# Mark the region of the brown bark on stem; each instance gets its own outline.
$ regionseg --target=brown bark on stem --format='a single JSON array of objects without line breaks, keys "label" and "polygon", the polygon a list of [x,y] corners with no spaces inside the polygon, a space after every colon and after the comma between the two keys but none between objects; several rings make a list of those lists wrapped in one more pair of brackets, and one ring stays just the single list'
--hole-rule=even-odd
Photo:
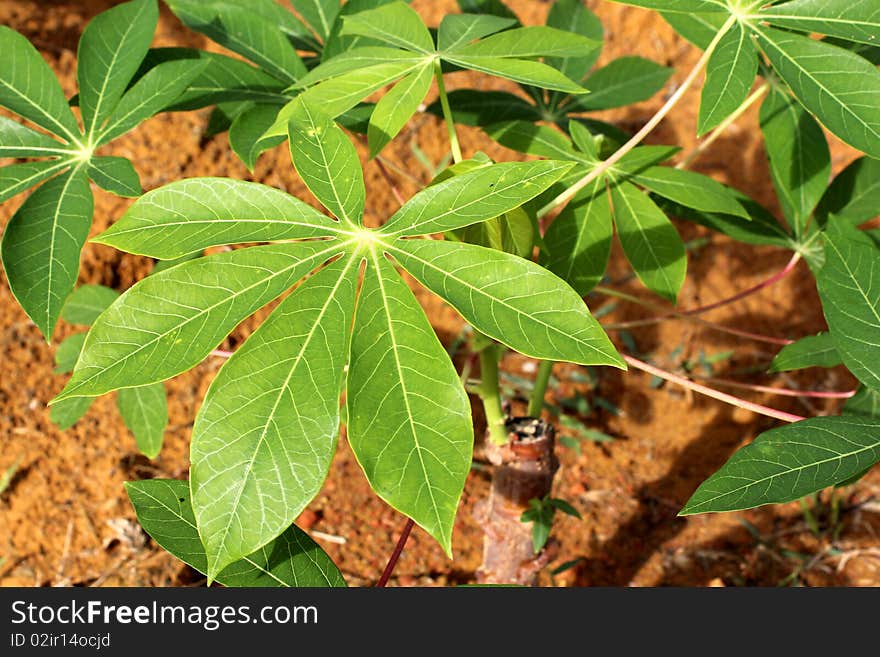
[{"label": "brown bark on stem", "polygon": [[538,573],[553,557],[557,546],[551,539],[542,551],[535,555],[532,541],[532,523],[520,521],[522,513],[529,508],[529,501],[534,498],[542,499],[550,493],[554,476],[559,467],[555,454],[555,431],[553,426],[539,419],[527,417],[507,418],[508,443],[499,446],[487,441],[486,456],[493,465],[491,490],[488,498],[477,505],[475,516],[484,529],[483,562],[477,572],[477,582],[489,584],[515,584],[529,586],[537,585]]}]

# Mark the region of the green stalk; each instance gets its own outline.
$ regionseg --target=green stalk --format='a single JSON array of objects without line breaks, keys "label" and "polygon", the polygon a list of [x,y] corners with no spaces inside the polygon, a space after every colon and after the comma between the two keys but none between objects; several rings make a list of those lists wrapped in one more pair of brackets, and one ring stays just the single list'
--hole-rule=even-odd
[{"label": "green stalk", "polygon": [[450,105],[445,87],[440,60],[435,61],[435,77],[437,82],[441,106],[448,132],[453,159],[456,164],[463,159]]},{"label": "green stalk", "polygon": [[508,441],[507,432],[505,426],[505,415],[502,408],[500,394],[497,345],[492,343],[480,351],[481,382],[479,388],[479,395],[483,403],[487,424],[487,430],[490,440],[497,445],[505,445]]},{"label": "green stalk", "polygon": [[528,409],[528,417],[540,418],[543,410],[544,400],[554,364],[554,361],[546,360],[540,361]]}]

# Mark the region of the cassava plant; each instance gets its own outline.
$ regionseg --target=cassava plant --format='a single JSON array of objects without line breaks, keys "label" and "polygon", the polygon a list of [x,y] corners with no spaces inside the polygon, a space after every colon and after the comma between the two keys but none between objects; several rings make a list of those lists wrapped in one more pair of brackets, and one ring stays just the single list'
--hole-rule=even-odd
[{"label": "cassava plant", "polygon": [[[343,577],[319,547],[292,523],[323,486],[341,427],[376,494],[425,529],[451,554],[452,528],[474,448],[474,426],[465,387],[398,268],[450,304],[474,328],[470,349],[480,364],[479,392],[487,422],[487,453],[494,466],[492,495],[481,511],[486,533],[482,580],[530,583],[547,559],[547,537],[554,510],[575,511],[553,496],[553,427],[539,420],[554,361],[638,369],[789,423],[761,434],[697,489],[681,514],[726,511],[788,501],[857,479],[880,459],[880,256],[876,231],[860,229],[880,207],[880,74],[877,70],[880,9],[873,0],[794,0],[784,3],[740,0],[645,0],[626,3],[657,10],[704,54],[655,115],[634,136],[588,115],[591,111],[628,105],[659,92],[671,71],[647,60],[629,56],[594,70],[601,46],[601,23],[580,1],[558,0],[544,26],[526,27],[498,0],[459,0],[462,13],[446,15],[434,31],[405,2],[382,0],[294,0],[289,8],[270,0],[168,0],[180,20],[253,63],[215,53],[173,48],[148,50],[157,15],[155,0],[134,0],[102,14],[87,28],[79,48],[81,130],[48,69],[25,39],[5,27],[0,34],[22,65],[0,67],[0,104],[64,140],[47,152],[49,137],[14,121],[0,123],[0,156],[52,156],[39,175],[55,176],[23,204],[4,232],[3,257],[11,287],[42,332],[49,335],[73,286],[85,231],[72,242],[67,229],[86,215],[83,195],[65,191],[97,167],[93,149],[120,133],[113,116],[133,97],[144,107],[125,130],[158,111],[213,107],[210,130],[229,129],[230,145],[251,169],[262,152],[287,141],[296,172],[330,216],[273,187],[226,178],[187,178],[145,193],[95,242],[175,264],[140,281],[93,317],[71,376],[53,408],[116,391],[143,390],[198,365],[246,316],[279,299],[271,314],[219,369],[194,420],[189,482],[157,480],[127,484],[140,522],[160,545],[218,582],[230,585],[342,585]],[[671,218],[694,221],[739,241],[792,250],[792,264],[774,278],[723,303],[731,303],[780,279],[804,259],[815,275],[829,331],[788,343],[772,363],[775,371],[843,363],[863,385],[836,416],[805,418],[753,404],[617,351],[582,299],[596,293],[634,300],[603,283],[615,232],[636,276],[648,289],[674,304],[687,274],[687,252]],[[376,158],[420,109],[433,86],[439,96],[429,110],[444,117],[453,163],[375,230],[362,224],[367,195],[356,149],[341,127],[366,134],[370,156]],[[785,222],[743,193],[686,168],[735,120],[758,101],[771,173]],[[679,148],[641,144],[705,72],[698,126],[704,144],[669,167]],[[540,361],[527,419],[504,416],[497,365],[505,348]],[[479,153],[465,159],[455,124],[477,125],[504,147],[541,159],[498,163]],[[520,94],[465,89],[446,93],[446,78],[464,69],[520,84]],[[832,180],[829,148],[821,126],[865,154]],[[671,310],[662,305],[656,321],[698,320],[705,308]],[[52,280],[60,251],[65,254],[64,275]],[[227,244],[233,249],[202,256],[204,250]],[[15,181],[6,197],[27,188]],[[49,234],[58,248],[37,238]]]}]

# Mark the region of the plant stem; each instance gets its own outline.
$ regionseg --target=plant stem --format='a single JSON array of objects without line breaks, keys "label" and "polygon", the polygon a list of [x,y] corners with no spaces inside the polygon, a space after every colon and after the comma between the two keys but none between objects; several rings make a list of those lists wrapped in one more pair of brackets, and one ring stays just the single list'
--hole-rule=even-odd
[{"label": "plant stem", "polygon": [[855,390],[838,392],[832,391],[820,391],[800,390],[752,384],[724,379],[711,377],[699,377],[691,375],[709,383],[743,389],[751,390],[757,392],[774,394],[782,396],[833,399],[848,399],[852,397],[856,394]]},{"label": "plant stem", "polygon": [[759,100],[770,90],[770,83],[764,83],[757,89],[744,101],[742,105],[729,116],[712,131],[707,138],[702,141],[680,162],[676,165],[675,169],[685,169],[695,160],[701,156],[722,134],[752,106]]},{"label": "plant stem", "polygon": [[378,587],[385,587],[400,557],[414,525],[414,521],[410,518],[408,518],[400,537],[390,558],[379,580],[375,586]]},{"label": "plant stem", "polygon": [[498,369],[498,354],[496,345],[494,341],[479,352],[481,372],[481,380],[479,388],[479,394],[483,404],[486,417],[488,435],[492,443],[499,445],[505,445],[508,441],[507,432],[505,428],[505,415],[501,405]]},{"label": "plant stem", "polygon": [[537,217],[541,218],[567,202],[591,182],[603,174],[646,138],[680,100],[692,85],[705,66],[721,39],[736,21],[736,17],[731,15],[712,40],[694,67],[676,91],[649,121],[625,144],[607,159],[566,190],[539,210]]},{"label": "plant stem", "polygon": [[540,418],[542,413],[544,403],[544,399],[555,361],[545,360],[540,361],[527,413],[529,417]]},{"label": "plant stem", "polygon": [[440,60],[435,61],[435,77],[437,82],[441,106],[448,132],[453,159],[457,163],[463,159],[452,113],[445,87]]},{"label": "plant stem", "polygon": [[728,394],[720,392],[692,381],[682,376],[661,369],[628,355],[622,354],[623,358],[630,366],[671,382],[729,404],[763,415],[788,422],[797,422],[807,418],[788,413],[750,402]]}]

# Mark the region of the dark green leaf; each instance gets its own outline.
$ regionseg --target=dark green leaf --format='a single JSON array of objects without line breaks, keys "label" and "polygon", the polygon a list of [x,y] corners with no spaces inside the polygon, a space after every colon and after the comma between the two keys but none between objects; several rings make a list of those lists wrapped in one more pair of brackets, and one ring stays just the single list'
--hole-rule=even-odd
[{"label": "dark green leaf", "polygon": [[294,7],[309,24],[319,37],[326,41],[330,33],[340,9],[340,4],[339,0],[297,0]]},{"label": "dark green leaf", "polygon": [[57,425],[61,430],[65,430],[69,428],[82,418],[89,409],[94,401],[94,398],[84,397],[65,400],[50,407],[49,416],[50,421]]},{"label": "dark green leaf", "polygon": [[574,56],[563,58],[552,58],[544,61],[575,81],[579,81],[584,78],[598,58],[601,51],[604,30],[601,23],[594,13],[585,6],[581,0],[557,0],[550,9],[547,20],[547,25],[551,27],[581,35],[595,42],[594,47]]},{"label": "dark green leaf", "polygon": [[444,59],[455,65],[540,88],[564,92],[570,94],[584,94],[586,90],[555,69],[541,63],[529,60],[512,58],[466,55],[463,51],[459,51],[454,54],[446,55]]},{"label": "dark green leaf", "polygon": [[277,137],[270,139],[262,139],[263,134],[274,123],[279,109],[279,105],[273,105],[260,103],[252,106],[237,116],[233,121],[229,131],[229,142],[232,149],[252,172],[260,154],[266,150],[283,142],[284,137]]},{"label": "dark green leaf", "polygon": [[434,52],[434,43],[430,33],[419,15],[404,2],[393,2],[374,9],[365,11],[343,18],[343,26],[340,34],[364,36],[379,40],[404,49],[425,53]]},{"label": "dark green leaf", "polygon": [[61,318],[67,323],[89,326],[94,323],[98,316],[118,298],[119,294],[116,290],[102,285],[81,285],[73,291],[67,299],[61,311]]},{"label": "dark green leaf", "polygon": [[[520,97],[504,91],[483,91],[467,89],[460,89],[449,92],[448,98],[456,123],[471,126],[486,126],[501,121],[518,120],[535,121],[541,118],[537,109]],[[429,106],[427,111],[439,116],[443,115],[439,100]]]},{"label": "dark green leaf", "polygon": [[815,215],[820,224],[824,226],[830,213],[856,225],[872,219],[880,214],[880,160],[863,157],[854,161],[836,176],[822,198],[816,211]]},{"label": "dark green leaf", "polygon": [[776,372],[796,370],[809,367],[833,367],[842,363],[831,335],[826,332],[802,338],[793,343],[782,348],[772,361],[769,371]]},{"label": "dark green leaf", "polygon": [[465,58],[471,60],[482,58],[496,59],[501,58],[520,58],[525,59],[537,57],[576,57],[597,49],[601,44],[578,34],[545,26],[531,26],[503,31],[471,44],[462,46],[454,50],[455,57]]},{"label": "dark green leaf", "polygon": [[648,99],[663,88],[673,71],[669,68],[640,57],[630,56],[619,58],[592,73],[583,84],[591,92],[579,98],[569,107],[569,111],[590,111],[620,107]]},{"label": "dark green leaf", "polygon": [[526,121],[506,121],[486,126],[485,131],[490,137],[502,145],[519,152],[537,156],[561,160],[585,160],[574,149],[568,138],[556,129],[536,124]]},{"label": "dark green leaf", "polygon": [[654,166],[644,170],[632,177],[633,181],[653,192],[681,205],[703,212],[716,213],[738,216],[748,220],[750,216],[745,208],[740,204],[734,191],[709,177],[695,172],[669,167]]},{"label": "dark green leaf", "polygon": [[698,122],[698,137],[703,135],[717,126],[741,106],[746,99],[754,82],[758,64],[757,54],[744,27],[737,22],[723,36],[711,56],[707,65],[706,78],[702,92]]},{"label": "dark green leaf", "polygon": [[370,151],[370,157],[375,157],[399,132],[416,112],[430,89],[434,75],[433,66],[429,63],[406,76],[381,98],[372,114],[368,130],[368,140]]},{"label": "dark green leaf", "polygon": [[63,374],[72,371],[81,351],[86,335],[85,331],[82,333],[75,333],[61,342],[56,349],[55,356],[56,368],[53,370],[55,374]]},{"label": "dark green leaf", "polygon": [[122,157],[106,156],[104,157],[93,157],[89,162],[87,171],[89,176],[99,187],[118,196],[127,197],[137,197],[143,193],[138,175],[129,159]]},{"label": "dark green leaf", "polygon": [[880,419],[880,392],[864,386],[860,386],[856,394],[845,403],[842,409],[842,415],[854,415],[863,416],[875,419]]},{"label": "dark green leaf", "polygon": [[161,450],[165,430],[168,423],[168,413],[165,386],[160,382],[138,387],[120,389],[117,394],[117,406],[126,425],[133,434],[138,448],[142,454],[151,459],[155,458]]},{"label": "dark green leaf", "polygon": [[10,165],[0,168],[0,203],[31,187],[70,166],[72,161],[68,159],[59,159],[19,163]]},{"label": "dark green leaf", "polygon": [[725,13],[694,13],[668,12],[660,10],[660,14],[680,35],[698,47],[705,50],[723,26],[729,15]]},{"label": "dark green leaf", "polygon": [[47,136],[29,128],[16,121],[0,116],[0,158],[10,158],[31,157],[67,155],[67,151],[62,144]]}]

